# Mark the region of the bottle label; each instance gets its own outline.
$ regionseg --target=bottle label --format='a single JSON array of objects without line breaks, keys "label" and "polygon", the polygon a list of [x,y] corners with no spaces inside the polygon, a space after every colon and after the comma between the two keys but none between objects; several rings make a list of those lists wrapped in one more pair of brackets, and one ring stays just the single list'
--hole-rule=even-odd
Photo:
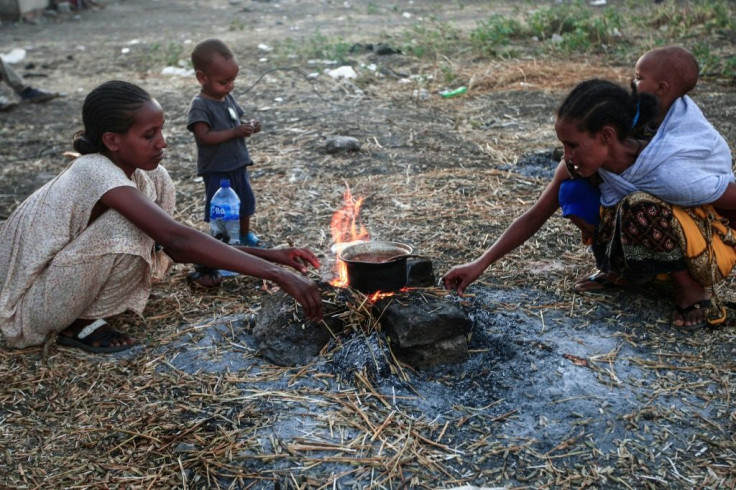
[{"label": "bottle label", "polygon": [[226,204],[212,204],[210,208],[210,219],[213,220],[221,219],[222,220],[239,220],[239,214],[238,216],[239,209],[235,209],[234,206],[230,206]]}]

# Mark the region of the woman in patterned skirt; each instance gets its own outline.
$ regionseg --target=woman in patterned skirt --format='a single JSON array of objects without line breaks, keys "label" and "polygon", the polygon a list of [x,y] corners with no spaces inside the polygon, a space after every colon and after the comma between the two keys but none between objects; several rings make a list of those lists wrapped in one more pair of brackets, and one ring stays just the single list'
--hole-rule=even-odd
[{"label": "woman in patterned skirt", "polygon": [[[736,209],[736,189],[728,145],[697,108],[684,101],[670,112],[651,142],[629,138],[630,134],[650,121],[657,115],[657,100],[649,94],[632,94],[614,83],[595,79],[580,83],[567,97],[557,112],[555,130],[564,147],[564,158],[550,183],[533,206],[513,222],[495,243],[476,260],[453,268],[443,276],[444,287],[461,293],[493,263],[526,241],[561,207],[592,241],[592,246],[599,270],[630,282],[642,282],[661,274],[668,274],[672,280],[675,308],[672,326],[689,330],[722,323],[726,318],[725,310],[713,293],[714,286],[726,277],[736,263],[736,237],[725,219],[718,215],[713,205],[726,209]],[[587,205],[580,203],[582,195],[589,196]],[[574,201],[572,213],[565,205]]]}]

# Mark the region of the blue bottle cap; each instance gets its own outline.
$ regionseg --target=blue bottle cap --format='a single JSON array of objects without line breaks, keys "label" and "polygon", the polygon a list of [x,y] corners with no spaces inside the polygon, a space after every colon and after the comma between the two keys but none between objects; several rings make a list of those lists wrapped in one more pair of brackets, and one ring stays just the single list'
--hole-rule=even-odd
[{"label": "blue bottle cap", "polygon": [[225,188],[230,187],[230,183],[229,179],[225,178],[222,178],[220,181],[220,187],[224,187]]}]

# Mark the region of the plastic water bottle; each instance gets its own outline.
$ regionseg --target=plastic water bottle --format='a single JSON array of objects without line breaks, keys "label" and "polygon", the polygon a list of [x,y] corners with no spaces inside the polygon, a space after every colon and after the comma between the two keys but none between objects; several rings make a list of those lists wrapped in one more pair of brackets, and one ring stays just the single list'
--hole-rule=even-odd
[{"label": "plastic water bottle", "polygon": [[235,192],[230,186],[229,179],[221,179],[220,183],[220,187],[211,199],[210,208],[210,234],[217,239],[231,245],[239,245],[240,229],[240,200]]},{"label": "plastic water bottle", "polygon": [[[221,179],[219,188],[212,198],[210,204],[210,234],[217,239],[231,245],[239,245],[240,237],[240,200],[235,191],[231,188],[229,179]],[[219,270],[221,276],[232,276],[239,275],[235,271]]]}]

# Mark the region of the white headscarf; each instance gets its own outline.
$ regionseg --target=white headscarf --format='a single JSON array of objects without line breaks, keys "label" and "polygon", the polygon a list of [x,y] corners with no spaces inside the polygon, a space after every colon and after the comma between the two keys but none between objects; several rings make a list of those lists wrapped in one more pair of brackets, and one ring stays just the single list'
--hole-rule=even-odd
[{"label": "white headscarf", "polygon": [[736,180],[733,173],[731,153],[726,141],[706,119],[699,108],[687,95],[675,101],[651,142],[641,153],[633,165],[619,175],[602,169],[597,170],[604,183],[600,185],[602,206],[612,207],[628,194],[637,191],[647,192],[670,204],[688,207],[712,203],[723,195],[729,182]]}]

